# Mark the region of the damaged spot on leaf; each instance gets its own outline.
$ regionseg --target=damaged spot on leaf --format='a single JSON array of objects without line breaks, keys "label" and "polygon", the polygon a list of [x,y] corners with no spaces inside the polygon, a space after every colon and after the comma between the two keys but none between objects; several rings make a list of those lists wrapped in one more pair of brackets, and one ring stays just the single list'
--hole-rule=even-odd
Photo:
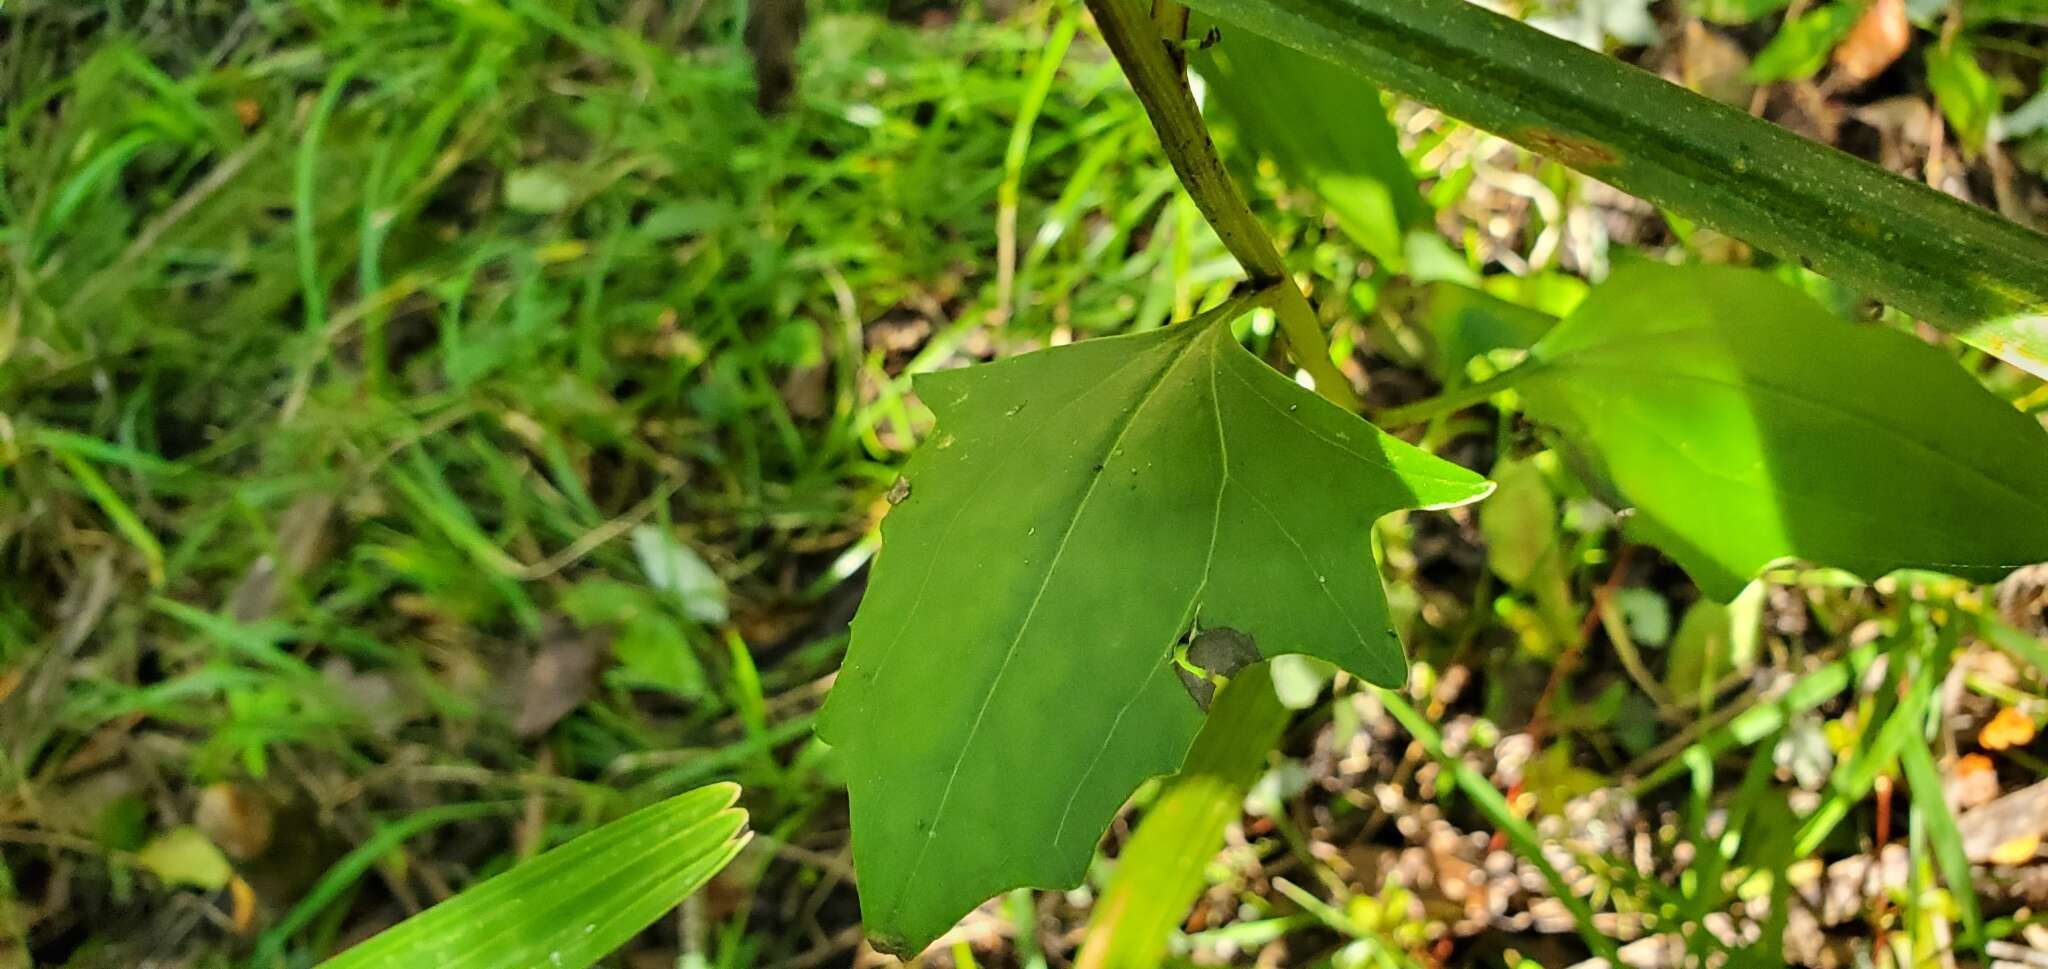
[{"label": "damaged spot on leaf", "polygon": [[1237,630],[1226,627],[1216,627],[1198,632],[1191,643],[1174,657],[1175,671],[1189,695],[1201,710],[1208,711],[1219,684],[1263,658],[1253,637]]},{"label": "damaged spot on leaf", "polygon": [[1520,131],[1513,140],[1538,153],[1555,159],[1575,169],[1584,171],[1609,167],[1618,163],[1620,158],[1613,149],[1598,142],[1544,129],[1533,128]]}]

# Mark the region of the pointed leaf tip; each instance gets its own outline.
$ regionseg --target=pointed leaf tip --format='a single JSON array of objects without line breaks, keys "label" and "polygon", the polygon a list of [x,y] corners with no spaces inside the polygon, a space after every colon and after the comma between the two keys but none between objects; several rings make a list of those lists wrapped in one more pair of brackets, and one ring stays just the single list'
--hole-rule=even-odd
[{"label": "pointed leaf tip", "polygon": [[1324,658],[1376,684],[1399,685],[1408,669],[1391,625],[1369,539],[1374,520],[1393,510],[1467,503],[1491,490],[1484,478],[1407,445],[1299,387],[1236,345],[1221,314],[1149,333],[1098,339],[922,379],[918,387],[940,424],[906,469],[911,490],[883,524],[884,545],[820,728],[849,764],[856,864],[868,932],[895,951],[916,952],[984,898],[1016,886],[1068,886],[1078,882],[1109,819],[1140,781],[1177,769],[1203,717],[1174,673],[1173,648],[1192,628],[1227,626],[1253,636],[1264,656],[1299,652]]}]

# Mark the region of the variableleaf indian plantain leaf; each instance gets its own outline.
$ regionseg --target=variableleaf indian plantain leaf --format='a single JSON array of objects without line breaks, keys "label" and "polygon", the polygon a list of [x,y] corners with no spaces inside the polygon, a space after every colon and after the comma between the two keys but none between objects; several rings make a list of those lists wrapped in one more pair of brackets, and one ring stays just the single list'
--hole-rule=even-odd
[{"label": "variableleaf indian plantain leaf", "polygon": [[1264,657],[1293,651],[1323,657],[1377,685],[1401,684],[1406,670],[1369,545],[1372,522],[1395,509],[1461,505],[1491,489],[1482,478],[1396,440],[1290,382],[1237,345],[1227,324],[1235,303],[1178,327],[1081,343],[917,380],[939,426],[907,467],[908,493],[883,525],[884,542],[820,731],[845,757],[864,921],[876,943],[905,954],[921,948],[984,898],[1016,886],[1076,885],[1108,821],[1141,780],[1178,769],[1203,717],[1175,674],[1174,645],[1193,627],[1228,626],[1251,636]]},{"label": "variableleaf indian plantain leaf", "polygon": [[1793,288],[1761,272],[1723,267],[1640,266],[1617,272],[1530,350],[1529,371],[1518,383],[1529,416],[1560,431],[1579,466],[1633,509],[1628,531],[1670,553],[1712,597],[1728,602],[1760,570],[1777,559],[1804,559],[1874,577],[1900,567],[1920,567],[1985,581],[2048,556],[2048,436],[2038,422],[1989,393],[1942,352],[1899,331],[1844,322]]},{"label": "variableleaf indian plantain leaf", "polygon": [[2040,377],[2048,371],[2048,236],[1669,82],[1467,0],[1190,0],[1188,7],[1223,22],[1228,45],[1232,27],[1259,34],[1357,73],[1363,77],[1706,225],[1806,265],[1855,290],[1870,293]]},{"label": "variableleaf indian plantain leaf", "polygon": [[[1315,192],[1349,238],[1381,261],[1398,268],[1404,265],[1406,232],[1431,220],[1377,88],[1357,75],[1249,31],[1232,29],[1217,45],[1191,53],[1190,61],[1207,82],[1210,100],[1224,110],[1248,148],[1268,154],[1292,183]],[[1198,35],[1209,21],[1202,17],[1192,28]]]}]

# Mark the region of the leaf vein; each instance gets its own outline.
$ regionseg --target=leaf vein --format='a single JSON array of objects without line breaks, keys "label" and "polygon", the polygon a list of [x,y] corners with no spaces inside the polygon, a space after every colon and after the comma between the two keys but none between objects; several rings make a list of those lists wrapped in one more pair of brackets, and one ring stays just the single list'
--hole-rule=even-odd
[{"label": "leaf vein", "polygon": [[[912,884],[920,874],[962,768],[1015,656],[1041,605],[1081,519],[1103,477],[1098,473],[1090,482],[1076,506],[1046,569],[1045,575],[1001,660],[951,768],[917,854],[903,880]],[[1175,353],[1174,358],[1143,392],[1104,451],[1103,462],[1111,456],[1156,397],[1159,390],[1187,359],[1192,349],[1201,342],[1192,338]]]}]

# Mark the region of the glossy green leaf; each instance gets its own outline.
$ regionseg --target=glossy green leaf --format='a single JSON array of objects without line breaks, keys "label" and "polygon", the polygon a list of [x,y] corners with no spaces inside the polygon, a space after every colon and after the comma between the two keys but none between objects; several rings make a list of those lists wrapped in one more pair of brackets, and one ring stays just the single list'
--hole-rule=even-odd
[{"label": "glossy green leaf", "polygon": [[1957,38],[1949,43],[1928,48],[1926,52],[1927,80],[1939,106],[1965,152],[1971,155],[1982,149],[1991,121],[1999,113],[2000,99],[1995,82],[1980,66],[1970,45]]},{"label": "glossy green leaf", "polygon": [[1208,83],[1209,101],[1223,110],[1245,144],[1271,158],[1289,181],[1316,193],[1347,237],[1381,261],[1398,268],[1404,261],[1404,234],[1430,219],[1377,88],[1357,75],[1245,30],[1224,31],[1219,42],[1190,55],[1190,62]]},{"label": "glossy green leaf", "polygon": [[1863,3],[1838,0],[1785,22],[1751,64],[1746,74],[1751,81],[1766,82],[1810,78],[1826,65],[1831,54],[1853,28],[1863,13]]},{"label": "glossy green leaf", "polygon": [[734,858],[746,841],[746,813],[734,806],[740,790],[732,784],[718,784],[687,793],[629,814],[456,895],[322,964],[320,969],[536,969],[583,969],[620,946],[700,887]]},{"label": "glossy green leaf", "polygon": [[1760,619],[1766,591],[1764,583],[1752,583],[1726,605],[1706,598],[1695,602],[1684,615],[1670,645],[1665,668],[1665,685],[1671,696],[1695,700],[1701,709],[1709,708],[1714,686],[1728,673],[1749,671],[1754,666],[1760,634]]},{"label": "glossy green leaf", "polygon": [[1467,362],[1497,349],[1527,349],[1556,323],[1556,317],[1504,300],[1482,290],[1454,283],[1433,283],[1426,289],[1422,322],[1436,343],[1432,369],[1439,380],[1447,384],[1464,382]]},{"label": "glossy green leaf", "polygon": [[1241,301],[1183,325],[1052,349],[985,366],[918,377],[916,389],[939,423],[907,468],[909,493],[884,522],[884,543],[820,730],[845,758],[865,927],[881,946],[914,953],[984,898],[1013,887],[1077,884],[1109,819],[1140,781],[1178,768],[1203,718],[1174,672],[1173,647],[1194,627],[1229,627],[1251,636],[1264,657],[1293,651],[1322,657],[1373,683],[1400,684],[1406,671],[1369,545],[1372,522],[1395,509],[1459,505],[1488,491],[1485,480],[1400,442],[1294,384],[1237,346],[1226,323]]},{"label": "glossy green leaf", "polygon": [[2039,424],[1982,388],[1941,351],[1893,329],[1842,322],[1801,293],[1764,273],[1723,267],[1648,266],[1619,271],[1535,346],[1518,383],[1529,416],[1560,431],[1579,464],[1634,510],[1625,523],[1631,535],[1667,550],[1709,594],[1726,602],[1765,565],[1787,557],[1841,567],[1870,578],[1901,567],[1929,568],[1983,581],[2048,556],[2048,436]]},{"label": "glossy green leaf", "polygon": [[1463,0],[1192,0],[1190,6],[1223,22],[1309,53],[1731,236],[1803,263],[1851,288],[1880,298],[2040,376],[2048,371],[2048,237],[1657,77]]},{"label": "glossy green leaf", "polygon": [[1486,539],[1488,566],[1513,588],[1526,592],[1534,599],[1549,641],[1546,651],[1563,648],[1573,640],[1581,618],[1572,592],[1557,501],[1542,471],[1534,460],[1510,460],[1499,461],[1491,473],[1499,489],[1479,511],[1480,534]]}]

